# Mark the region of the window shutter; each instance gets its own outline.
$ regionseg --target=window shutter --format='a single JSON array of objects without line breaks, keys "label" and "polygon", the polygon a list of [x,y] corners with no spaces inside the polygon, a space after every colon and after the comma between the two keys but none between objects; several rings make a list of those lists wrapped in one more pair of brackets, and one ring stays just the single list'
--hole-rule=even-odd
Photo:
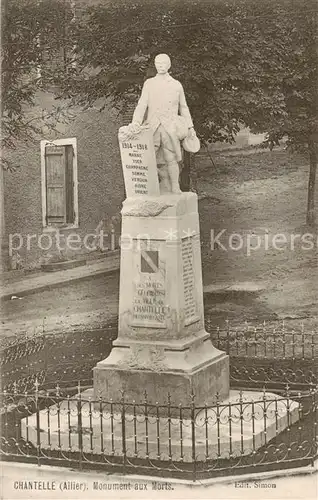
[{"label": "window shutter", "polygon": [[65,169],[65,176],[66,198],[66,223],[74,223],[75,218],[74,207],[74,190],[73,167],[73,163],[74,153],[72,144],[65,146],[65,156],[66,160]]},{"label": "window shutter", "polygon": [[46,212],[48,224],[58,223],[62,224],[66,222],[66,191],[65,186],[66,160],[65,147],[61,146],[47,146],[45,149],[46,184],[46,200],[47,210]]}]

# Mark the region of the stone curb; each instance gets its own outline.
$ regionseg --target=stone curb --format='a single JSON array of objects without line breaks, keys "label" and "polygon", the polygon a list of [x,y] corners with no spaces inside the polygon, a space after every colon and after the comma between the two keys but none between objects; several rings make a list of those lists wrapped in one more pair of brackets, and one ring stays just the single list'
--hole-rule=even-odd
[{"label": "stone curb", "polygon": [[225,284],[227,283],[216,285],[218,284],[207,285],[203,287],[204,294],[231,294],[239,293],[254,294],[258,294],[265,290],[265,286],[262,284],[254,282],[240,282],[232,284]]},{"label": "stone curb", "polygon": [[104,260],[104,262],[99,261],[63,271],[48,272],[39,277],[26,279],[27,278],[12,284],[4,285],[1,290],[0,296],[1,300],[9,300],[12,295],[23,296],[29,295],[40,291],[52,289],[61,285],[103,274],[111,274],[119,271],[119,251],[117,254],[113,254]]},{"label": "stone curb", "polygon": [[[236,482],[264,481],[264,480],[284,478],[307,475],[312,475],[318,473],[318,460],[315,460],[313,467],[308,466],[297,468],[272,471],[267,471],[259,473],[252,473],[248,474],[199,480],[194,482],[191,480],[178,479],[167,477],[148,476],[128,474],[115,474],[107,473],[107,480],[119,482],[125,479],[129,481],[142,481],[146,483],[156,482],[159,483],[164,483],[168,482],[173,485],[182,485],[194,488],[206,487],[216,485],[230,485]],[[105,472],[96,470],[84,470],[80,471],[73,468],[45,465],[29,464],[21,462],[8,462],[2,461],[0,466],[1,470],[1,475],[5,478],[4,470],[6,467],[11,468],[23,469],[24,472],[30,469],[37,469],[42,472],[48,472],[52,474],[57,473],[65,474],[66,471],[76,474],[83,474],[83,476],[91,477],[96,479],[100,476],[105,482]]]}]

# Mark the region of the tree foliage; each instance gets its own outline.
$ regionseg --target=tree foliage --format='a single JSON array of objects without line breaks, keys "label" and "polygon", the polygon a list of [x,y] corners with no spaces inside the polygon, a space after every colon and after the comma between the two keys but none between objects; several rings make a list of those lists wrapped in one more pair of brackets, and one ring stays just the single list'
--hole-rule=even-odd
[{"label": "tree foliage", "polygon": [[[255,132],[268,132],[268,142],[279,141],[284,135],[288,137],[289,144],[307,151],[310,161],[310,171],[307,222],[314,223],[314,195],[317,160],[317,137],[318,41],[317,0],[268,0],[264,3],[257,0],[123,0],[111,1],[82,9],[75,22],[67,3],[60,0],[12,0],[6,4],[3,20],[3,58],[2,93],[4,116],[3,130],[7,134],[6,145],[11,146],[16,138],[30,131],[24,115],[25,106],[31,104],[39,83],[35,72],[39,65],[47,67],[46,82],[59,84],[60,96],[69,98],[75,103],[89,107],[97,102],[110,103],[122,110],[130,102],[136,100],[145,79],[154,74],[153,59],[156,54],[166,52],[172,57],[171,74],[182,82],[197,131],[203,141],[232,141],[243,123]],[[60,67],[44,66],[43,55],[59,51],[63,45],[67,55]]]},{"label": "tree foliage", "polygon": [[124,107],[131,97],[139,94],[143,81],[153,74],[153,58],[157,53],[167,52],[172,58],[172,75],[183,83],[197,131],[203,141],[233,141],[242,123],[255,132],[267,132],[269,144],[287,136],[290,145],[304,149],[309,153],[311,168],[309,187],[307,223],[314,223],[314,194],[317,159],[317,110],[318,32],[316,0],[268,0],[264,3],[257,0],[224,1],[216,0],[136,0],[132,2],[119,1],[89,8],[80,22],[75,26],[71,36],[76,44],[77,67],[63,81],[63,93],[86,107],[101,99],[110,100],[118,107]]},{"label": "tree foliage", "polygon": [[[40,132],[43,122],[48,127],[52,126],[61,115],[61,110],[58,106],[52,111],[42,110],[40,114],[32,115],[31,110],[34,104],[34,99],[38,91],[47,87],[53,82],[54,68],[51,61],[62,53],[68,42],[66,35],[66,28],[72,18],[72,12],[62,0],[7,0],[2,3],[1,78],[1,112],[2,118],[1,145],[2,149],[14,149],[18,139],[30,139]],[[3,155],[2,164],[6,169],[12,166],[9,160]]]},{"label": "tree foliage", "polygon": [[[197,127],[204,138],[214,140],[232,140],[240,121],[258,130],[276,126],[278,136],[287,112],[286,85],[303,87],[309,45],[315,45],[315,1],[309,0],[304,10],[302,1],[260,2],[253,0],[244,0],[239,2],[172,0],[121,2],[89,8],[86,17],[76,26],[73,35],[77,50],[77,71],[70,74],[65,89],[69,96],[74,96],[83,104],[90,104],[100,98],[112,98],[116,105],[122,105],[129,94],[138,93],[145,78],[152,74],[154,56],[159,52],[166,52],[172,57],[172,75],[182,81]],[[314,83],[312,77],[315,70],[312,61],[307,68],[308,80]],[[290,116],[292,124],[285,131],[290,132],[296,116]],[[297,112],[297,104],[295,109],[298,121],[301,117]]]}]

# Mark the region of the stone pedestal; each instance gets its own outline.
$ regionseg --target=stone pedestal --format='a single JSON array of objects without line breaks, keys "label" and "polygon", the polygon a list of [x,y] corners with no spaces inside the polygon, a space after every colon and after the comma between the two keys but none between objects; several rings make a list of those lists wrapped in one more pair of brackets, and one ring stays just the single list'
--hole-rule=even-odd
[{"label": "stone pedestal", "polygon": [[122,220],[119,319],[118,337],[108,358],[98,363],[94,370],[94,395],[105,400],[119,400],[123,390],[127,401],[143,401],[146,390],[149,403],[165,404],[170,393],[172,404],[189,405],[192,391],[195,395],[196,405],[213,403],[217,391],[221,400],[229,396],[229,357],[214,347],[204,326],[202,275],[197,195],[193,193],[183,193],[178,195],[169,194],[156,197],[128,197],[123,205]]}]

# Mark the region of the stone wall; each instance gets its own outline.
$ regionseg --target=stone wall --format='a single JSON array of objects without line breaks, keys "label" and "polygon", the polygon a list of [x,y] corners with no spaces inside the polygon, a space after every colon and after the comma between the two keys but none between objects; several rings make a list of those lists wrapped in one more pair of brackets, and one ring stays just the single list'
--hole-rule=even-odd
[{"label": "stone wall", "polygon": [[230,149],[243,149],[252,146],[260,145],[265,139],[266,133],[258,134],[254,134],[250,132],[249,128],[242,127],[238,133],[235,138],[235,142],[231,144],[228,143],[216,142],[211,146],[211,151],[220,151]]},{"label": "stone wall", "polygon": [[[42,257],[49,256],[54,253],[54,249],[46,251],[40,250],[34,238],[30,249],[26,252],[26,242],[27,234],[43,234],[42,219],[40,139],[56,139],[77,137],[78,169],[79,229],[74,230],[82,236],[95,230],[98,225],[102,226],[102,220],[105,231],[109,229],[109,223],[112,216],[119,216],[122,202],[124,198],[124,189],[117,136],[117,131],[122,122],[115,111],[109,108],[101,112],[97,109],[86,111],[76,110],[76,119],[66,124],[59,123],[57,132],[51,133],[46,132],[33,143],[20,143],[11,155],[11,160],[21,166],[13,172],[6,172],[4,177],[5,195],[5,222],[6,242],[8,243],[10,234],[18,233],[22,235],[24,243],[18,254],[14,259],[18,258],[22,267],[34,267],[38,265]],[[33,113],[38,112],[41,108],[48,109],[52,106],[54,100],[52,95],[41,93],[38,97]],[[18,243],[18,237],[15,237],[15,247]],[[117,235],[120,227],[116,227]]]}]

